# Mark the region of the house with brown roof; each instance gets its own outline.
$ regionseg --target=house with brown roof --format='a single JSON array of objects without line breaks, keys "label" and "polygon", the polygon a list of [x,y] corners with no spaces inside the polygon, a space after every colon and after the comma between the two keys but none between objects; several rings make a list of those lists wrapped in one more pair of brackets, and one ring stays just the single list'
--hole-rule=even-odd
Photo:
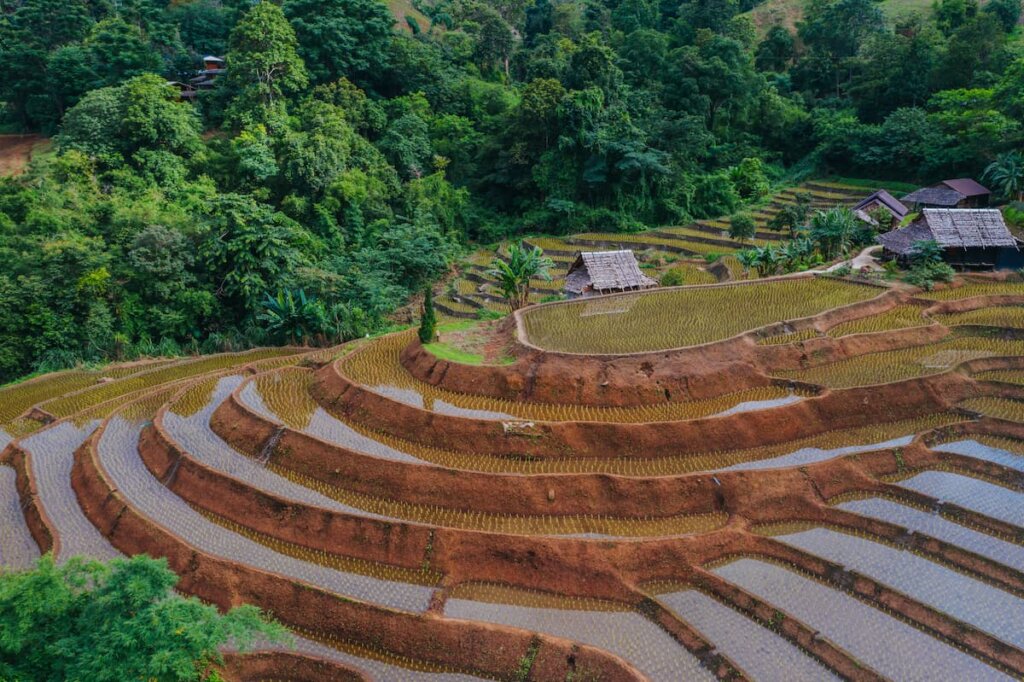
[{"label": "house with brown roof", "polygon": [[1022,260],[1018,241],[1008,229],[999,210],[993,209],[946,209],[924,208],[919,217],[907,226],[879,235],[878,240],[890,256],[906,261],[913,255],[917,243],[921,241],[935,241],[943,249],[943,259],[952,266],[962,269],[1018,268]]},{"label": "house with brown roof", "polygon": [[633,252],[628,250],[597,252],[578,252],[566,275],[565,282],[565,291],[568,298],[588,297],[598,295],[646,289],[657,286],[657,282],[643,274]]},{"label": "house with brown roof", "polygon": [[[885,190],[880,189],[854,205],[851,209],[858,218],[864,222],[876,227],[888,228],[899,224],[909,212],[909,208]],[[883,220],[881,226],[875,216],[883,212],[889,215],[889,220]]]},{"label": "house with brown roof", "polygon": [[944,180],[931,186],[922,188],[902,197],[902,202],[915,209],[930,208],[983,208],[988,206],[991,195],[991,191],[972,179],[968,178]]}]

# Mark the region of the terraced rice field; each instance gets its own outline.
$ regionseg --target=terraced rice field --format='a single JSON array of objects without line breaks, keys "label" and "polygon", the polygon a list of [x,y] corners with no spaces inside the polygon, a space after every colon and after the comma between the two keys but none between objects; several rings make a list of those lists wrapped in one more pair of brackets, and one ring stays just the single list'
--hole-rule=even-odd
[{"label": "terraced rice field", "polygon": [[[23,569],[44,552],[105,558],[144,552],[164,557],[184,578],[178,588],[222,606],[245,601],[267,609],[296,634],[295,643],[260,652],[277,666],[265,679],[351,679],[463,681],[474,680],[1006,680],[1024,677],[1024,372],[1024,348],[1009,307],[980,307],[968,321],[930,314],[912,292],[872,303],[874,314],[838,307],[878,297],[882,289],[830,279],[801,279],[647,293],[568,319],[559,304],[526,312],[526,334],[573,347],[566,356],[521,347],[510,364],[439,364],[406,331],[331,349],[274,349],[53,374],[0,389],[4,448],[0,463],[0,568]],[[803,317],[811,329],[729,340],[741,332]],[[306,678],[284,654],[334,662],[337,671]],[[1004,292],[1015,283],[972,282],[977,291]],[[813,337],[817,354],[789,345]],[[905,348],[887,350],[891,331]]]},{"label": "terraced rice field", "polygon": [[769,324],[806,317],[834,308],[874,298],[883,292],[878,288],[824,278],[809,277],[778,280],[756,285],[742,284],[695,289],[675,289],[578,301],[526,310],[522,317],[527,337],[532,344],[549,351],[591,354],[639,353],[697,345],[721,340]]},{"label": "terraced rice field", "polygon": [[[540,247],[555,263],[550,282],[536,280],[530,284],[535,293],[533,303],[545,296],[556,296],[562,293],[566,271],[578,251],[602,251],[623,248],[633,250],[648,275],[657,280],[669,270],[680,269],[684,284],[708,284],[719,281],[744,279],[744,273],[733,255],[738,250],[783,242],[789,235],[767,231],[767,223],[785,206],[795,203],[798,191],[809,196],[811,210],[827,209],[837,205],[852,205],[869,193],[863,188],[839,184],[814,182],[782,191],[749,210],[758,228],[755,237],[741,242],[728,236],[729,216],[711,220],[699,220],[689,225],[661,227],[638,233],[617,233],[593,232],[562,237],[528,236],[522,240],[529,245]],[[479,250],[468,256],[462,273],[450,286],[436,290],[436,304],[442,315],[457,318],[474,318],[491,313],[506,313],[503,304],[492,299],[498,294],[493,277],[487,271],[492,258],[505,254],[503,243],[497,247]],[[719,269],[711,270],[710,263],[719,263]]]}]

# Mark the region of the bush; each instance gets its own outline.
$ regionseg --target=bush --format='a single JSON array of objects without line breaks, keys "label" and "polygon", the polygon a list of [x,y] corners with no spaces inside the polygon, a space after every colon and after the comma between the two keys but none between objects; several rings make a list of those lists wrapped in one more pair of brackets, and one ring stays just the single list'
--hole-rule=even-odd
[{"label": "bush", "polygon": [[685,274],[683,270],[679,268],[672,268],[665,272],[660,279],[660,285],[668,287],[684,285],[686,283],[685,278]]},{"label": "bush", "polygon": [[730,237],[742,242],[752,238],[756,232],[756,224],[753,218],[747,213],[742,213],[732,216],[730,220],[729,233]]},{"label": "bush", "polygon": [[923,263],[914,267],[904,276],[903,281],[914,286],[930,291],[936,282],[951,282],[955,274],[951,266],[944,262],[932,262],[930,263]]},{"label": "bush", "polygon": [[436,326],[437,322],[436,315],[433,303],[433,292],[429,286],[425,288],[423,307],[418,334],[420,342],[426,344],[433,342],[436,334]]}]

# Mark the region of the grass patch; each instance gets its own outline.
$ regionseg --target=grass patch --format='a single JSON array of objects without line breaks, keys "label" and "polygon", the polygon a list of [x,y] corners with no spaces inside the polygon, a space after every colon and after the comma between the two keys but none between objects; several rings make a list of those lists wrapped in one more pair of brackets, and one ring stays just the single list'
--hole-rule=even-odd
[{"label": "grass patch", "polygon": [[856,187],[860,187],[871,190],[884,189],[895,195],[898,198],[919,188],[918,185],[897,181],[857,178],[850,178],[838,176],[831,176],[823,179],[824,181]]}]

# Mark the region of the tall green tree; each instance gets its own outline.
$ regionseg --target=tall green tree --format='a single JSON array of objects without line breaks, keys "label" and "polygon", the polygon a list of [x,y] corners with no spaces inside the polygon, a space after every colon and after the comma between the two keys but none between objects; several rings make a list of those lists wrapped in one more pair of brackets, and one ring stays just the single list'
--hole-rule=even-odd
[{"label": "tall green tree", "polygon": [[297,39],[294,30],[279,6],[267,0],[261,0],[246,12],[231,32],[227,57],[228,70],[226,83],[233,97],[228,110],[228,117],[236,125],[247,122],[263,122],[268,114],[267,109],[279,104],[283,98],[295,94],[307,86],[308,78],[305,66],[297,51]]},{"label": "tall green tree", "polygon": [[0,678],[14,682],[38,680],[91,680],[97,682],[120,682],[131,679],[161,682],[187,682],[216,679],[215,666],[222,661],[219,648],[228,644],[247,649],[258,635],[281,641],[285,631],[265,618],[254,606],[240,606],[224,614],[194,598],[184,598],[172,592],[178,579],[165,562],[142,555],[127,559],[116,559],[107,564],[76,558],[58,567],[50,556],[43,557],[33,570],[0,573]]},{"label": "tall green tree", "polygon": [[507,260],[497,257],[492,260],[490,273],[497,278],[498,285],[511,311],[517,310],[529,304],[530,282],[534,279],[551,280],[550,270],[553,266],[551,259],[543,255],[543,251],[538,247],[531,248],[520,243],[514,243],[509,246]]},{"label": "tall green tree", "polygon": [[390,56],[390,46],[395,20],[385,4],[376,0],[287,0],[282,7],[295,32],[299,51],[313,81],[319,83],[331,82],[343,77],[362,85],[373,84],[387,67]]}]

